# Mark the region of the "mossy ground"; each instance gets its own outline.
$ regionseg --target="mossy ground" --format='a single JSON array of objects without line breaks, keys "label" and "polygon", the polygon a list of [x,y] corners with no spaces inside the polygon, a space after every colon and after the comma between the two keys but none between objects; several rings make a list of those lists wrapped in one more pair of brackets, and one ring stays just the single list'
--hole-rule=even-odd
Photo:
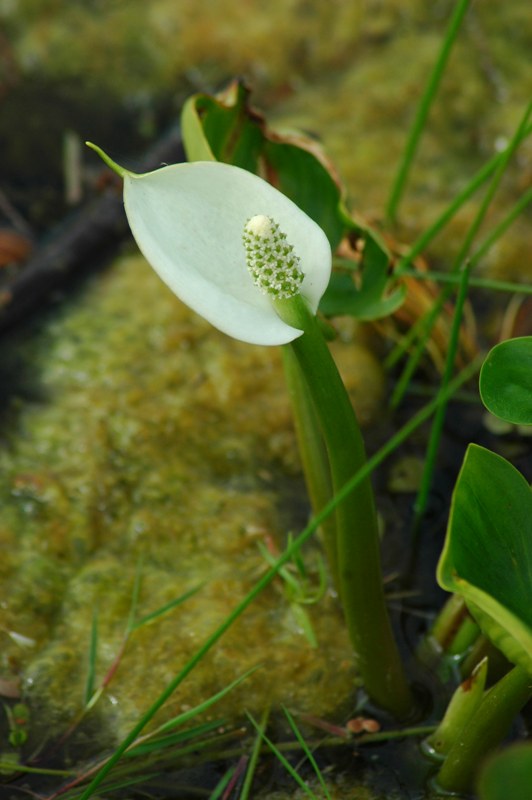
[{"label": "mossy ground", "polygon": [[[283,547],[288,531],[298,531],[308,516],[278,351],[245,345],[226,338],[185,308],[163,285],[140,257],[125,257],[92,282],[80,297],[11,351],[24,363],[30,348],[33,400],[11,405],[12,432],[5,431],[2,454],[2,548],[9,556],[2,566],[4,602],[0,611],[3,636],[2,670],[23,673],[25,693],[44,711],[48,730],[74,717],[83,696],[93,612],[98,611],[100,644],[97,672],[101,680],[118,650],[126,625],[137,564],[142,564],[141,616],[200,584],[206,585],[182,606],[135,633],[107,697],[102,702],[102,724],[111,736],[121,736],[267,568],[257,542]],[[254,665],[262,668],[215,711],[235,715],[282,701],[318,715],[329,713],[354,690],[354,677],[347,639],[336,602],[329,593],[317,608],[307,607],[320,647],[311,648],[277,583],[254,605],[194,673],[167,708],[167,716],[214,693]],[[358,345],[343,345],[343,359],[354,396],[361,395],[366,417],[378,408],[384,388],[380,367],[368,351]],[[34,641],[26,650],[5,634],[11,630]]]},{"label": "mossy ground", "polygon": [[[163,287],[140,258],[125,257],[98,278],[71,305],[7,344],[1,359],[9,403],[2,432],[0,545],[2,674],[19,675],[35,710],[34,737],[60,733],[79,709],[83,695],[93,610],[99,610],[100,646],[96,677],[103,677],[120,644],[139,558],[144,563],[140,613],[147,613],[209,577],[205,587],[183,605],[135,634],[85,745],[88,752],[121,736],[264,570],[256,541],[283,541],[287,532],[300,526],[307,515],[286,394],[277,353],[229,341],[187,311]],[[0,91],[5,105],[0,131],[8,188],[38,175],[37,218],[54,181],[60,188],[63,135],[68,128],[105,146],[138,150],[177,110],[186,93],[213,87],[236,74],[243,74],[257,87],[256,100],[280,126],[299,126],[318,134],[346,180],[353,207],[371,219],[380,220],[422,84],[435,58],[450,4],[422,2],[273,2],[193,1],[28,3],[0,3],[7,45],[0,62]],[[453,55],[424,137],[402,212],[400,235],[407,241],[421,231],[513,131],[526,101],[530,34],[528,2],[516,0],[503,4],[474,4]],[[353,696],[354,678],[349,648],[335,600],[329,593],[318,608],[308,607],[320,648],[310,648],[277,582],[250,610],[183,687],[165,712],[169,715],[215,691],[254,664],[263,666],[214,713],[235,715],[273,701],[325,716]],[[528,237],[526,221],[518,221],[480,266],[484,273],[523,281]],[[361,413],[371,417],[383,394],[382,376],[370,354],[350,342],[337,354],[356,389],[373,381],[374,392]],[[530,144],[523,146],[501,189],[499,208],[509,205],[530,181]],[[472,216],[468,205],[431,251],[436,264],[448,264]]]}]

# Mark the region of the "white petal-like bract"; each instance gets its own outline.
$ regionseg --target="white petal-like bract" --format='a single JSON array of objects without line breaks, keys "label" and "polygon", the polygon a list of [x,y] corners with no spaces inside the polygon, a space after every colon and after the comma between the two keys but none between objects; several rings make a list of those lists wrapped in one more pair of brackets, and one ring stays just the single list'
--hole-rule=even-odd
[{"label": "white petal-like bract", "polygon": [[299,291],[314,313],[329,281],[331,266],[331,250],[327,239],[320,227],[283,194],[256,175],[237,167],[218,162],[193,162],[164,167],[153,172],[137,175],[124,171],[124,198],[127,217],[138,246],[159,276],[183,302],[217,328],[232,337],[253,344],[274,345],[286,343],[301,335],[300,331],[284,323],[278,316],[268,298],[257,289],[247,267],[242,235],[246,222],[255,215],[265,215],[278,223],[297,254],[304,277]]}]

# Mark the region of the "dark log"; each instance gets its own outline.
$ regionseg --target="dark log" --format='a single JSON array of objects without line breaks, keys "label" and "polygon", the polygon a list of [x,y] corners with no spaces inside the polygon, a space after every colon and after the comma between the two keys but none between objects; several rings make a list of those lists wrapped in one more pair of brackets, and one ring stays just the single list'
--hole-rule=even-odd
[{"label": "dark log", "polygon": [[[109,259],[118,244],[130,235],[119,185],[106,188],[98,197],[92,199],[67,217],[34,251],[34,255],[20,267],[20,271],[0,288],[0,332],[23,320],[51,299],[59,290],[65,291],[69,283],[81,275],[99,267]],[[177,125],[155,144],[140,162],[130,168],[141,173],[155,169],[165,163],[177,163],[185,160],[180,131]]]}]

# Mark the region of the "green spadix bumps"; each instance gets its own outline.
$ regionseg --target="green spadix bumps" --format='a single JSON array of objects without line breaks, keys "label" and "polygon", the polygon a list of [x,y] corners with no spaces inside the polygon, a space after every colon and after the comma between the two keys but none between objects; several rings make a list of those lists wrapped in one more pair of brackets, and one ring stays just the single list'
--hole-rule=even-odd
[{"label": "green spadix bumps", "polygon": [[281,231],[278,224],[269,217],[259,214],[250,218],[244,227],[243,240],[248,268],[256,286],[264,293],[278,299],[288,299],[298,294],[304,277],[303,273],[300,268],[300,260],[291,244],[287,240],[286,234]]}]

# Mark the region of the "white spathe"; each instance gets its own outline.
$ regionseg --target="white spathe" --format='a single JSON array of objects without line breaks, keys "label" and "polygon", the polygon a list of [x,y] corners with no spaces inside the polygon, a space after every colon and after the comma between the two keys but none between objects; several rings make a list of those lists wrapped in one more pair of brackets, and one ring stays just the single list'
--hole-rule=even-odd
[{"label": "white spathe", "polygon": [[234,166],[210,161],[172,165],[139,176],[123,170],[125,208],[129,223],[139,248],[159,276],[183,302],[221,331],[235,338],[252,344],[275,345],[288,343],[303,333],[284,323],[278,316],[268,298],[257,289],[247,268],[242,236],[247,221],[258,214],[275,219],[300,259],[300,267],[304,274],[300,291],[314,314],[329,281],[331,268],[331,249],[322,229],[288,198],[258,176]]}]

